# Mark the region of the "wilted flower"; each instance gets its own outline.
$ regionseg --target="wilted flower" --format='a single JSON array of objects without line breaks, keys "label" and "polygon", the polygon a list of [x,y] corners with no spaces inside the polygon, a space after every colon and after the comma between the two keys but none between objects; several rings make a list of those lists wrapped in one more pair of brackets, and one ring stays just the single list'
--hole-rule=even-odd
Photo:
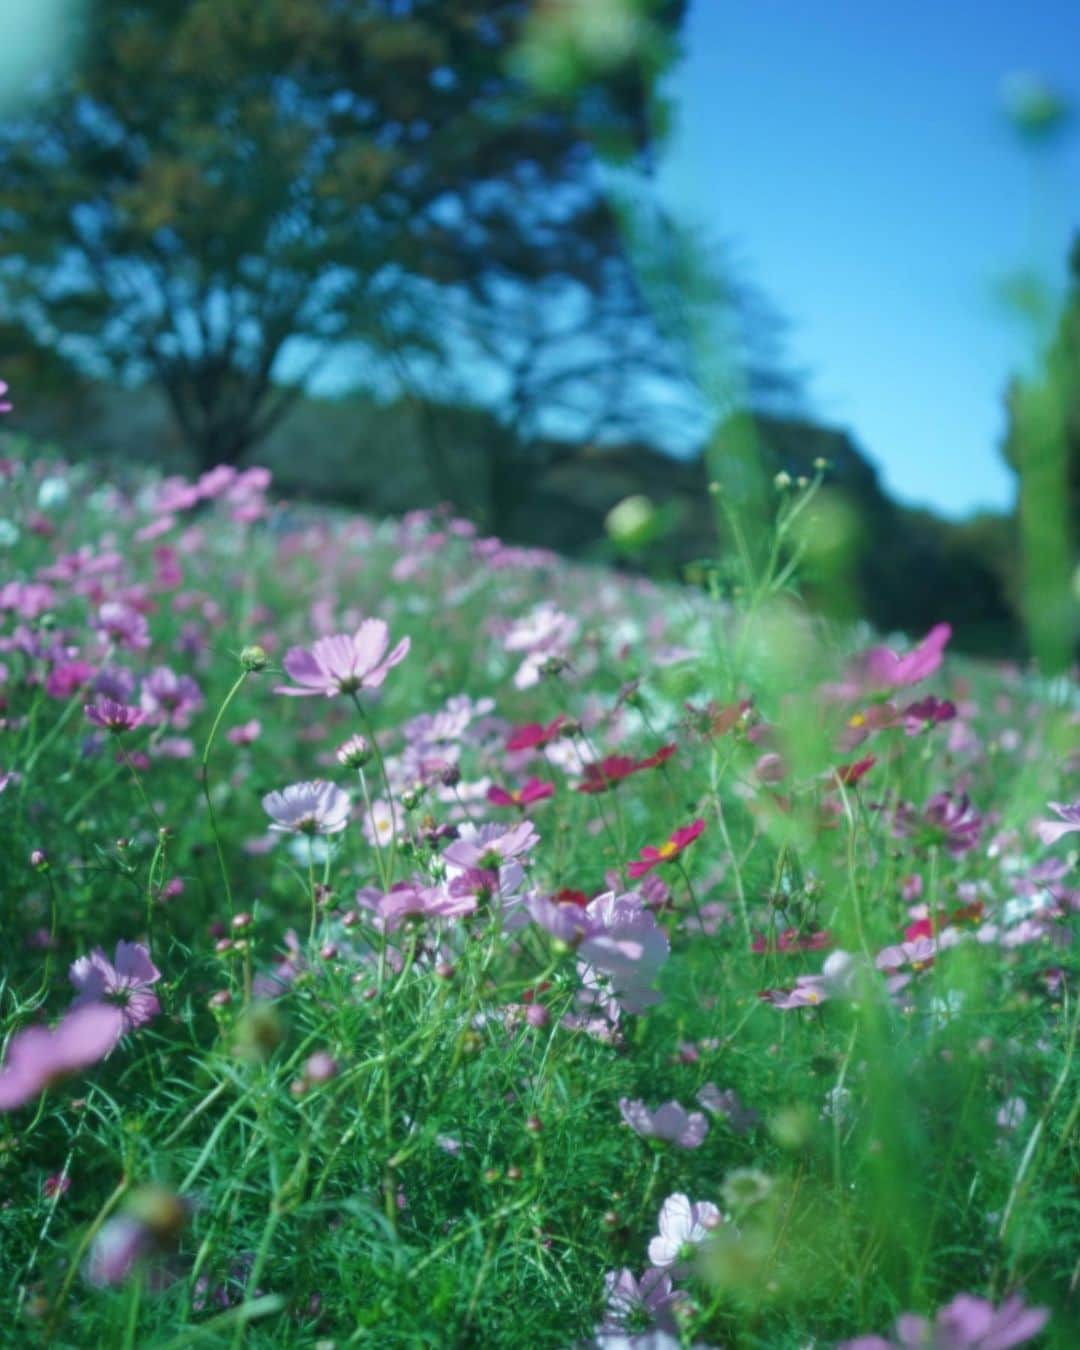
[{"label": "wilted flower", "polygon": [[281,791],[268,793],[261,801],[264,809],[274,822],[269,828],[277,832],[322,835],[337,833],[345,829],[351,810],[351,801],[347,794],[334,784],[321,780],[294,783]]},{"label": "wilted flower", "polygon": [[284,670],[296,684],[276,687],[275,692],[293,696],[336,696],[380,687],[391,669],[402,661],[409,652],[411,640],[405,636],[388,654],[389,632],[386,623],[379,619],[368,619],[361,624],[354,634],[337,634],[316,640],[310,649],[295,647],[288,651],[283,661]]}]

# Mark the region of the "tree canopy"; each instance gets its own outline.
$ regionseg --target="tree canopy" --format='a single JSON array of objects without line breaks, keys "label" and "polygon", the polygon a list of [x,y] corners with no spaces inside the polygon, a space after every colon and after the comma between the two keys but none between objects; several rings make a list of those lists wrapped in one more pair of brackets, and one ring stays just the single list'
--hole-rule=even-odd
[{"label": "tree canopy", "polygon": [[626,406],[625,384],[646,369],[677,379],[678,356],[653,327],[604,189],[600,155],[638,167],[649,158],[662,117],[655,84],[672,55],[686,0],[601,0],[593,7],[524,0],[89,0],[82,17],[77,59],[0,129],[0,312],[9,333],[59,353],[80,373],[117,382],[156,382],[200,462],[235,461],[264,436],[326,361],[349,362],[349,379],[372,386],[462,378],[461,352],[476,353],[472,370],[520,427],[544,403],[588,424]]}]

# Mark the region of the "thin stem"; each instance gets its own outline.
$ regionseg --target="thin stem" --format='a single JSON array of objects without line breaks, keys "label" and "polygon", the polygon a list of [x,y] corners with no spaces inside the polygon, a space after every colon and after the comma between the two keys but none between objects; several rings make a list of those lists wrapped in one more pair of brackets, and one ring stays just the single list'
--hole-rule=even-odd
[{"label": "thin stem", "polygon": [[211,829],[214,839],[230,916],[234,914],[234,904],[225,856],[209,786],[209,759],[216,736],[225,713],[247,678],[250,671],[244,668],[228,692],[218,711],[210,730],[200,761],[200,776],[203,793],[207,806]]}]

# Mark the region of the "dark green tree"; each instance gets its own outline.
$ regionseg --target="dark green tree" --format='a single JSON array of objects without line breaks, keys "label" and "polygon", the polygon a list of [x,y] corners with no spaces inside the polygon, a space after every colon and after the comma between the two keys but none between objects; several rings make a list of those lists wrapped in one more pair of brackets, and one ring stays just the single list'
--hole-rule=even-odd
[{"label": "dark green tree", "polygon": [[1007,398],[1009,422],[1002,453],[1019,478],[1017,521],[1022,563],[1022,606],[1033,650],[1046,670],[1063,669],[1074,653],[1080,634],[1076,548],[1080,533],[1080,234],[1071,249],[1068,288],[1054,335],[1035,375],[1012,381]]},{"label": "dark green tree", "polygon": [[[91,378],[158,385],[200,465],[239,459],[272,428],[327,360],[345,364],[353,382],[387,390],[411,381],[438,394],[452,369],[460,382],[462,341],[481,346],[498,373],[488,394],[518,427],[538,404],[582,397],[582,373],[607,362],[594,383],[619,404],[611,374],[632,339],[638,355],[623,371],[647,364],[673,378],[673,357],[651,331],[601,180],[600,155],[640,167],[656,142],[655,82],[671,55],[686,0],[602,0],[588,13],[608,12],[610,30],[577,31],[584,7],[529,0],[86,0],[73,66],[0,128],[0,318],[31,345],[50,347]],[[529,333],[524,304],[543,307],[545,352],[559,349],[558,325],[579,315],[584,337],[563,349],[563,365],[507,335]]]}]

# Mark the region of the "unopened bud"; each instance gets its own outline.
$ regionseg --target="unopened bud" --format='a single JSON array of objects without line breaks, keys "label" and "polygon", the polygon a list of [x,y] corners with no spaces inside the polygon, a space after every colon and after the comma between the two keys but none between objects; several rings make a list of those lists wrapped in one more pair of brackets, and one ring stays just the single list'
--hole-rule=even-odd
[{"label": "unopened bud", "polygon": [[361,735],[357,734],[351,737],[340,746],[336,753],[337,760],[346,768],[360,769],[369,762],[372,757],[372,748],[367,739]]},{"label": "unopened bud", "polygon": [[244,670],[251,673],[255,673],[265,670],[269,664],[269,656],[263,647],[257,644],[252,644],[244,647],[240,654],[240,663]]}]

